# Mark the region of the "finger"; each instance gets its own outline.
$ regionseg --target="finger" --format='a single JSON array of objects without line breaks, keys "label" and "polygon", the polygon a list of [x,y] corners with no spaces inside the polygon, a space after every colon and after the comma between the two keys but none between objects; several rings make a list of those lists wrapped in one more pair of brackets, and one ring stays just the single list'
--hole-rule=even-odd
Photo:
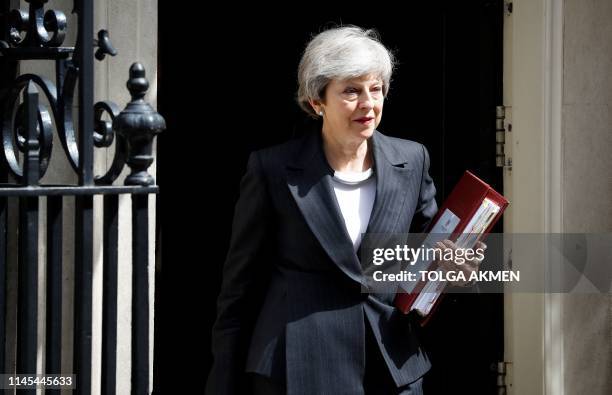
[{"label": "finger", "polygon": [[454,271],[455,269],[455,267],[448,261],[443,260],[439,262],[438,267],[443,270],[446,271]]},{"label": "finger", "polygon": [[464,273],[466,276],[466,278],[470,278],[469,277],[473,272],[477,272],[479,269],[476,267],[472,267],[466,266],[464,272]]},{"label": "finger", "polygon": [[449,245],[447,245],[447,241],[445,240],[440,241],[436,242],[436,245],[443,250],[445,250],[449,248]]},{"label": "finger", "polygon": [[455,243],[447,239],[445,240],[443,240],[443,244],[448,248],[455,250],[457,247]]},{"label": "finger", "polygon": [[455,261],[441,261],[440,266],[443,270],[448,271],[458,272],[460,271],[465,273],[463,274],[468,274],[475,270],[477,270],[477,267],[469,267],[465,265],[462,264],[460,265],[454,262]]},{"label": "finger", "polygon": [[465,264],[464,266],[472,267],[473,268],[478,269],[480,265],[482,262],[482,260],[475,258],[471,260],[467,260],[466,258]]},{"label": "finger", "polygon": [[436,246],[440,249],[443,257],[444,252],[445,254],[448,248],[443,242],[436,242]]},{"label": "finger", "polygon": [[454,270],[459,270],[468,273],[474,270],[478,270],[478,266],[470,264],[470,261],[466,260],[462,263],[451,262],[454,268]]},{"label": "finger", "polygon": [[487,248],[487,245],[483,242],[482,241],[478,241],[477,244],[477,248],[484,250],[488,249]]}]

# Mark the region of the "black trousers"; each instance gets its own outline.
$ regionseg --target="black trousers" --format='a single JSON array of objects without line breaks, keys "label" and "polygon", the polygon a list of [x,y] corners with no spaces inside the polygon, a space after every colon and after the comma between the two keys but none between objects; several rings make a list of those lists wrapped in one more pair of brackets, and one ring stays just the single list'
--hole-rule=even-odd
[{"label": "black trousers", "polygon": [[[363,385],[365,395],[423,395],[422,384],[423,377],[414,382],[398,388],[389,372],[381,352],[368,324],[366,322],[366,358],[365,371]],[[252,383],[253,395],[286,395],[286,390],[284,385],[262,375],[251,373]]]}]

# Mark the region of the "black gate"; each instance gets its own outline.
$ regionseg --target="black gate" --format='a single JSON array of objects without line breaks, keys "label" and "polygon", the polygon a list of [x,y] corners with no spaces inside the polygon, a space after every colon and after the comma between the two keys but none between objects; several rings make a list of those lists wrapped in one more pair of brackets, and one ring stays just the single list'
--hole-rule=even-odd
[{"label": "black gate", "polygon": [[[116,54],[106,31],[102,30],[93,38],[93,1],[75,0],[72,12],[77,15],[78,33],[75,47],[62,47],[67,27],[65,14],[58,10],[45,10],[46,0],[24,0],[28,9],[20,10],[18,0],[2,0],[0,48],[0,100],[3,165],[0,189],[0,373],[7,375],[34,375],[37,371],[37,357],[44,357],[43,372],[47,375],[61,375],[62,347],[62,249],[69,243],[74,243],[74,311],[73,368],[76,394],[91,393],[92,378],[92,347],[92,283],[94,242],[94,195],[103,195],[103,242],[102,355],[102,394],[114,394],[116,388],[119,194],[130,194],[132,201],[132,393],[148,395],[150,374],[149,259],[149,195],[159,192],[154,180],[146,171],[153,162],[152,149],[154,137],[165,128],[165,120],[143,99],[148,88],[144,67],[136,62],[130,69],[127,86],[132,98],[123,111],[112,101],[93,102],[93,62]],[[5,366],[8,357],[7,336],[7,261],[10,250],[6,240],[12,229],[6,225],[10,199],[18,200],[18,260],[16,352],[16,366]],[[44,185],[39,182],[50,166],[54,133],[56,133],[68,162],[78,177],[77,185]],[[46,214],[46,311],[39,311],[39,219]],[[55,82],[34,74],[17,75],[21,60],[55,61]],[[114,158],[106,174],[94,175],[94,149],[108,149],[114,145]],[[75,199],[74,234],[62,234],[64,207],[67,198]],[[45,319],[45,350],[38,350],[38,323]],[[126,163],[132,170],[123,185],[114,185]],[[72,104],[78,104],[78,119],[73,121]],[[36,389],[29,387],[22,392],[36,394]],[[46,389],[46,393],[59,393],[58,389]],[[40,211],[41,203],[46,202],[46,210]],[[45,95],[48,106],[41,101],[41,95]],[[78,87],[77,103],[73,102]]]}]

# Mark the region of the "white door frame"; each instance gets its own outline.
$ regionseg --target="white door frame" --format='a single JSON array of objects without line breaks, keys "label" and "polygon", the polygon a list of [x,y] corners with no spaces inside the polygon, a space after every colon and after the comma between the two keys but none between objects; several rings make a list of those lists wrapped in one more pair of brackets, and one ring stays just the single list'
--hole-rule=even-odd
[{"label": "white door frame", "polygon": [[[512,13],[508,13],[504,19],[504,104],[507,108],[506,118],[513,130],[506,132],[506,153],[512,160],[512,167],[504,169],[504,193],[511,203],[505,215],[504,233],[562,233],[562,150],[561,117],[563,70],[563,0],[514,0]],[[561,322],[562,312],[561,295],[531,294],[506,294],[504,303],[505,359],[509,362],[507,382],[509,395],[563,395],[563,342]],[[530,257],[523,262],[515,251],[512,257],[514,269],[531,269],[537,259]]]}]

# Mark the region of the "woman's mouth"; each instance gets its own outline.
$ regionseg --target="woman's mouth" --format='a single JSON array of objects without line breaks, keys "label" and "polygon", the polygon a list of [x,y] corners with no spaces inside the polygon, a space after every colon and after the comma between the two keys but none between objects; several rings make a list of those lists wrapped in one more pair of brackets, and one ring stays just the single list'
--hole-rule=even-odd
[{"label": "woman's mouth", "polygon": [[361,118],[355,119],[354,121],[358,122],[365,125],[370,123],[375,119],[371,117],[363,117]]}]

